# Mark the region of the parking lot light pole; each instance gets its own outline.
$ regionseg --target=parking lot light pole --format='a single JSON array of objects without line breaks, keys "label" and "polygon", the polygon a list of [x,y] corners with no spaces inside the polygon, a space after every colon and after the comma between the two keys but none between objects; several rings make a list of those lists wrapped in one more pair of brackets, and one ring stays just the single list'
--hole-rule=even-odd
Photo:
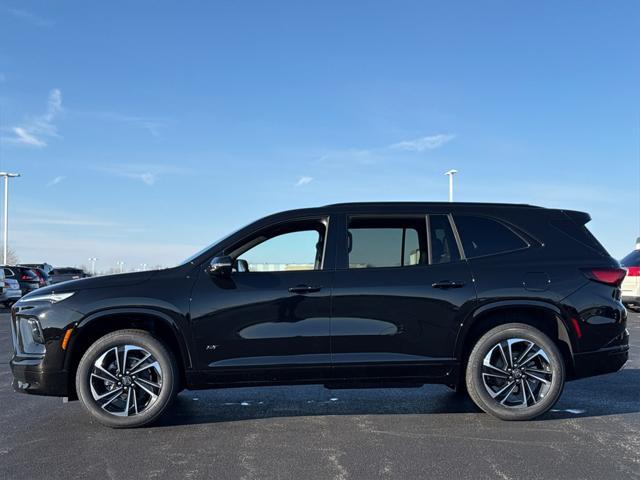
[{"label": "parking lot light pole", "polygon": [[444,173],[449,176],[449,202],[453,202],[453,179],[454,175],[458,173],[458,171],[454,169],[452,169]]},{"label": "parking lot light pole", "polygon": [[4,177],[5,181],[4,198],[4,223],[3,236],[4,240],[3,255],[3,262],[6,266],[8,259],[8,182],[9,178],[19,177],[20,174],[4,172],[0,172],[0,177]]},{"label": "parking lot light pole", "polygon": [[91,272],[92,276],[95,276],[95,271],[96,261],[99,259],[96,257],[90,257],[89,260],[91,263]]}]

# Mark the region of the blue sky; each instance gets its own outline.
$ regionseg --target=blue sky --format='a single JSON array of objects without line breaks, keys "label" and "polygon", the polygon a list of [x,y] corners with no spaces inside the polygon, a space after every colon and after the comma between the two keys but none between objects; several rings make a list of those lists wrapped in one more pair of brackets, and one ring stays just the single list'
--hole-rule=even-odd
[{"label": "blue sky", "polygon": [[99,257],[98,269],[107,269],[121,259],[132,269],[141,263],[171,265],[230,230],[268,213],[290,208],[360,200],[446,200],[448,184],[443,172],[456,167],[456,200],[521,202],[589,211],[594,219],[590,227],[615,257],[630,251],[640,231],[640,7],[637,2],[370,2],[241,2],[60,2],[0,1],[0,167],[23,174],[11,184],[11,243],[22,261],[47,261],[57,264],[87,264],[90,256]]}]

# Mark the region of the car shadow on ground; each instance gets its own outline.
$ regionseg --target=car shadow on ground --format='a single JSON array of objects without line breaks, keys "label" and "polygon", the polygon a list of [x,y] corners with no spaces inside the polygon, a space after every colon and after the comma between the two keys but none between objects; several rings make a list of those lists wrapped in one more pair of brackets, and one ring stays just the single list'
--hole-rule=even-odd
[{"label": "car shadow on ground", "polygon": [[[442,386],[430,385],[421,388],[397,389],[328,390],[318,385],[308,386],[246,388],[183,392],[169,410],[156,425],[157,427],[253,420],[267,418],[337,415],[468,414],[481,412],[467,396],[458,394]],[[640,412],[640,369],[624,369],[605,377],[595,377],[568,383],[559,401],[551,411],[535,420],[540,421],[613,415]]]}]

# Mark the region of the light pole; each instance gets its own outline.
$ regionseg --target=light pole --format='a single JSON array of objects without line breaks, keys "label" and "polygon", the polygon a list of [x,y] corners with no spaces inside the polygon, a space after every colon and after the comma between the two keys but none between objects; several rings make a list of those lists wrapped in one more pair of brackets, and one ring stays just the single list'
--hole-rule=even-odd
[{"label": "light pole", "polygon": [[96,257],[91,257],[88,259],[91,263],[91,272],[92,276],[95,276],[95,271],[96,261],[99,259]]},{"label": "light pole", "polygon": [[452,169],[448,171],[443,174],[450,176],[449,177],[449,202],[453,202],[453,179],[454,175],[458,173],[458,171],[454,169]]},{"label": "light pole", "polygon": [[119,267],[119,273],[123,273],[124,269],[124,261],[117,261],[116,263]]},{"label": "light pole", "polygon": [[140,266],[142,271],[145,271],[147,268],[147,264],[145,263],[141,263]]},{"label": "light pole", "polygon": [[6,266],[8,257],[8,182],[9,178],[19,177],[21,175],[14,173],[0,172],[0,177],[4,177],[5,181],[4,198],[4,233],[3,262]]}]

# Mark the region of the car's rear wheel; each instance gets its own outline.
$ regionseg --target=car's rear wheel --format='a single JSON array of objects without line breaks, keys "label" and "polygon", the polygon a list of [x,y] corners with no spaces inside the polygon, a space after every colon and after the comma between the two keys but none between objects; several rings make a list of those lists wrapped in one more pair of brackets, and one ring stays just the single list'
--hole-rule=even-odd
[{"label": "car's rear wheel", "polygon": [[174,357],[162,342],[146,331],[138,330],[121,330],[106,335],[98,340],[87,349],[79,364],[76,376],[76,387],[79,398],[84,406],[92,416],[105,425],[116,428],[127,428],[144,426],[153,422],[165,411],[177,393],[178,387],[178,376]]},{"label": "car's rear wheel", "polygon": [[529,420],[547,412],[557,401],[562,391],[565,380],[565,371],[562,355],[557,346],[549,337],[539,330],[529,325],[513,323],[499,326],[489,331],[478,340],[469,356],[466,374],[466,383],[469,394],[476,404],[484,411],[503,420]]}]

